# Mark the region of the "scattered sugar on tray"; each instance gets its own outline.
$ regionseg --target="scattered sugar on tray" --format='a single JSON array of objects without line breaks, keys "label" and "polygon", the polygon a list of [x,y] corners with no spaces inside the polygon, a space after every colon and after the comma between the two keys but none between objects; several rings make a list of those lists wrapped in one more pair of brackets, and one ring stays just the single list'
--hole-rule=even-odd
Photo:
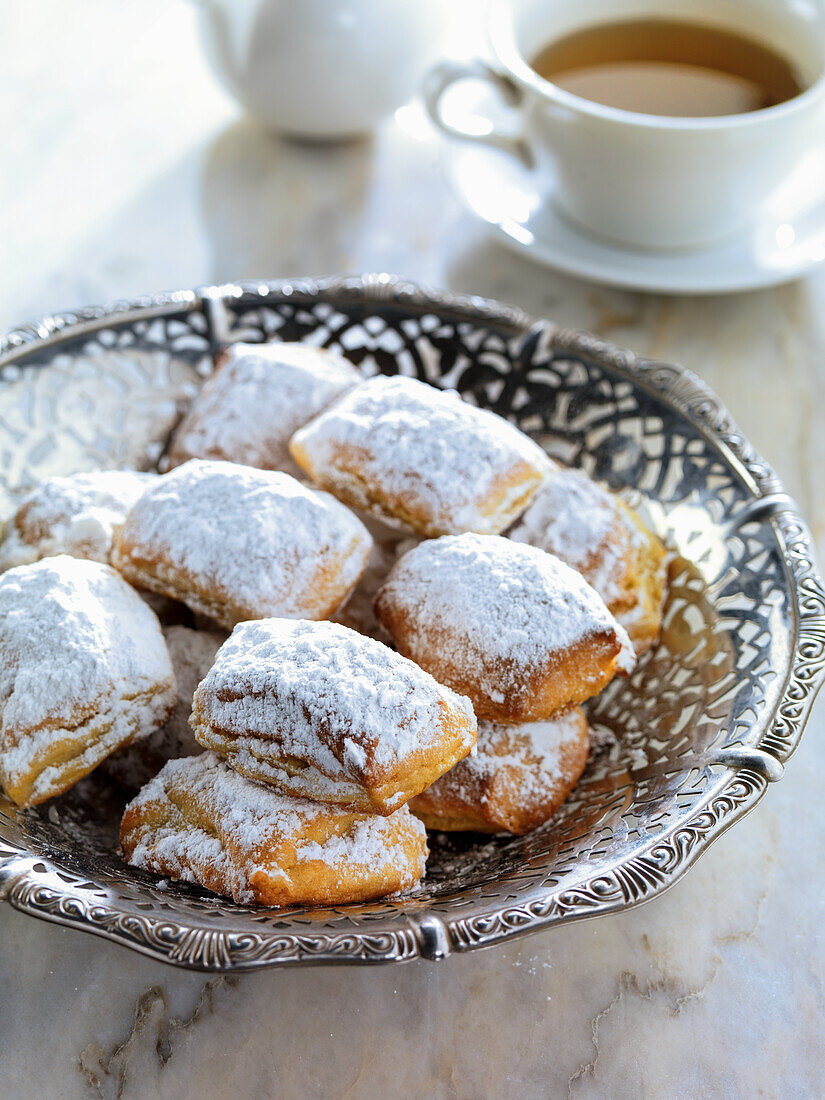
[{"label": "scattered sugar on tray", "polygon": [[502,417],[462,401],[455,391],[442,391],[411,378],[377,376],[351,391],[298,433],[296,441],[310,446],[318,467],[332,466],[341,447],[356,450],[365,470],[365,477],[390,497],[399,498],[412,491],[435,523],[449,523],[448,529],[473,529],[480,523],[477,502],[501,475],[519,461],[541,470],[546,469],[547,457],[535,443]]},{"label": "scattered sugar on tray", "polygon": [[[430,675],[386,646],[335,623],[311,623],[299,620],[269,619],[239,624],[217,655],[216,661],[195,696],[201,719],[226,730],[281,741],[284,753],[298,755],[326,772],[343,770],[352,777],[367,779],[373,764],[383,770],[441,736],[442,699],[469,715],[473,712],[469,701],[437,683]],[[363,761],[346,743],[356,739],[364,755]]]},{"label": "scattered sugar on tray", "polygon": [[649,766],[649,759],[647,754],[641,746],[634,746],[626,740],[620,740],[612,729],[600,724],[595,724],[591,729],[591,744],[594,755],[602,755],[610,764],[615,764],[621,759],[626,760],[629,770],[641,770]]},{"label": "scattered sugar on tray", "polygon": [[618,759],[618,755],[621,747],[615,732],[607,727],[600,724],[591,725],[591,746],[594,754],[606,754],[609,760],[613,760]]}]

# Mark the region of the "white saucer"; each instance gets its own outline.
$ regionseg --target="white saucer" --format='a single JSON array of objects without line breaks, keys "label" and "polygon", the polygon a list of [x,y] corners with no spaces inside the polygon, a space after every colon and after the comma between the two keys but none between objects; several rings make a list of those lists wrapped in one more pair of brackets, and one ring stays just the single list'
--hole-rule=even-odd
[{"label": "white saucer", "polygon": [[555,207],[551,197],[543,199],[536,189],[536,178],[512,158],[487,146],[452,143],[446,146],[445,165],[448,177],[466,209],[495,229],[504,241],[540,262],[567,273],[605,284],[640,290],[667,293],[704,294],[750,290],[793,280],[819,266],[825,270],[825,195],[821,192],[806,204],[795,204],[795,213],[766,215],[762,222],[721,243],[696,251],[658,251],[636,250],[591,237],[566,220]]}]

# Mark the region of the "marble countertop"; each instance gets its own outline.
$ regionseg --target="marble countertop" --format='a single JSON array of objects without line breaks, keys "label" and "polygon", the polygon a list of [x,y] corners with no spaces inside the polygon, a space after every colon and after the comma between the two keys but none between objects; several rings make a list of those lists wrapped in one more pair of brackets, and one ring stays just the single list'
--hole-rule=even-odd
[{"label": "marble countertop", "polygon": [[[315,968],[218,979],[176,971],[93,937],[38,922],[0,905],[0,1072],[4,1096],[83,1097],[511,1097],[816,1097],[825,1094],[825,933],[823,927],[825,700],[782,781],[668,893],[635,911],[558,928],[492,951],[390,968]],[[825,537],[825,275],[759,293],[717,298],[669,298],[615,291],[558,276],[504,250],[461,210],[440,175],[439,142],[417,108],[404,109],[371,139],[336,148],[290,145],[260,131],[217,89],[200,56],[193,8],[181,0],[87,0],[83,5],[33,0],[6,7],[0,47],[5,170],[0,177],[0,327],[67,307],[153,290],[247,277],[385,270],[452,289],[495,297],[695,370],[722,396],[755,446],[767,455],[808,517],[821,548]]]}]

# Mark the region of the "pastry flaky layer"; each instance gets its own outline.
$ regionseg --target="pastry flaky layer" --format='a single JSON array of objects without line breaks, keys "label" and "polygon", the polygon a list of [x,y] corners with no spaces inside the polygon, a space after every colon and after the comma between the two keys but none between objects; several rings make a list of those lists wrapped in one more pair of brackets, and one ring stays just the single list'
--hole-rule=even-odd
[{"label": "pastry flaky layer", "polygon": [[8,570],[0,578],[0,783],[8,796],[20,806],[31,806],[68,789],[113,751],[155,731],[169,718],[176,702],[176,681],[156,615],[112,567],[62,555]]},{"label": "pastry flaky layer", "polygon": [[169,762],[126,808],[121,825],[121,846],[126,859],[134,866],[179,880],[197,883],[240,904],[317,906],[369,901],[413,887],[424,874],[427,851],[425,827],[404,806],[388,817],[360,814],[308,800],[292,798],[238,774],[212,752]]},{"label": "pastry flaky layer", "polygon": [[497,536],[467,534],[425,541],[399,559],[376,597],[376,613],[401,651],[443,683],[469,697],[478,717],[503,722],[539,721],[600,692],[617,673],[628,674],[636,661],[629,638],[595,591],[580,574],[547,552]]},{"label": "pastry flaky layer", "polygon": [[578,470],[553,465],[527,510],[509,533],[509,538],[535,546],[555,555],[581,573],[602,597],[609,609],[627,630],[637,654],[643,653],[655,643],[660,633],[667,571],[667,557],[664,545],[645,525],[637,514],[619,498]]},{"label": "pastry flaky layer", "polygon": [[299,472],[287,447],[293,433],[325,408],[329,403],[363,379],[357,369],[336,353],[301,343],[281,343],[259,344],[237,343],[226,348],[216,359],[214,374],[207,380],[173,437],[167,464],[172,468],[192,458],[218,459],[295,474]]},{"label": "pastry flaky layer", "polygon": [[114,528],[122,523],[129,510],[158,475],[154,474],[114,470],[98,471],[48,479],[26,494],[3,526],[0,541],[0,572],[12,567],[63,554],[108,563]]},{"label": "pastry flaky layer", "polygon": [[195,692],[191,724],[198,742],[225,757],[238,772],[296,797],[303,797],[357,811],[389,815],[471,751],[476,741],[476,721],[470,702],[438,683],[429,674],[383,644],[336,623],[270,619],[240,624],[218,653],[213,667]]},{"label": "pastry flaky layer", "polygon": [[587,720],[581,708],[575,707],[546,721],[515,725],[479,721],[477,751],[472,755],[462,760],[409,803],[410,809],[432,829],[490,832],[506,831],[518,835],[526,833],[547,821],[555,814],[578,782],[588,759],[590,736]]},{"label": "pastry flaky layer", "polygon": [[131,583],[179,600],[230,629],[239,621],[276,615],[291,618],[322,619],[332,614],[345,600],[366,568],[372,541],[363,524],[349,510],[328,495],[309,490],[288,474],[254,469],[234,463],[192,460],[163,476],[141,497],[113,538],[112,562]]},{"label": "pastry flaky layer", "polygon": [[439,390],[408,377],[374,377],[346,394],[294,435],[289,449],[298,465],[318,484],[345,502],[428,537],[471,531],[497,534],[510,524],[527,505],[548,466],[545,454],[535,443],[502,417],[463,402],[455,392]]}]

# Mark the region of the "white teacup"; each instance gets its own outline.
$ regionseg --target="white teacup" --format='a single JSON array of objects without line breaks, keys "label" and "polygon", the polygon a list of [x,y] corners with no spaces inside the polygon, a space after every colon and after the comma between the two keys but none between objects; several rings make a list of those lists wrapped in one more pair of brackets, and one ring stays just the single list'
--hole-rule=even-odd
[{"label": "white teacup", "polygon": [[[593,233],[625,245],[668,249],[700,247],[735,233],[752,221],[780,189],[805,169],[805,157],[825,141],[825,5],[818,0],[521,0],[499,2],[491,10],[489,34],[497,65],[481,61],[441,63],[428,74],[423,93],[432,119],[450,137],[493,145],[518,157],[537,173],[537,191],[548,193],[553,178],[554,199],[569,219]],[[545,45],[571,32],[600,23],[667,16],[718,26],[764,40],[794,61],[806,89],[799,95],[775,106],[745,114],[699,118],[669,117],[639,114],[602,105],[573,95],[539,76],[528,63]],[[490,82],[521,116],[518,136],[499,134],[491,123],[488,133],[480,134],[477,117],[465,130],[445,120],[441,99],[450,86],[463,79],[482,79]]]}]

